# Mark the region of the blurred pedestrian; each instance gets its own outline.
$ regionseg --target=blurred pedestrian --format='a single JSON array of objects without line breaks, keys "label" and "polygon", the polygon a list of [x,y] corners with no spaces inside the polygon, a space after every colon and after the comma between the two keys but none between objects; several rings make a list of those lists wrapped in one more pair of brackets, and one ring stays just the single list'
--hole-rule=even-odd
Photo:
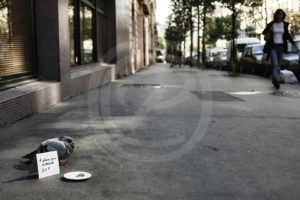
[{"label": "blurred pedestrian", "polygon": [[167,50],[167,59],[166,59],[169,64],[171,62],[171,58],[172,48],[170,45]]},{"label": "blurred pedestrian", "polygon": [[264,35],[266,43],[264,47],[264,52],[268,54],[268,55],[271,59],[271,61],[273,69],[273,75],[272,82],[275,88],[278,89],[280,88],[280,66],[282,59],[283,53],[288,51],[287,50],[287,40],[289,40],[292,44],[292,45],[296,46],[296,45],[291,36],[288,30],[288,23],[284,21],[286,14],[282,9],[277,9],[274,14],[273,19],[273,21],[268,24],[264,30],[262,34]]},{"label": "blurred pedestrian", "polygon": [[180,48],[177,50],[176,57],[176,62],[179,66],[180,68],[182,64],[182,52]]},{"label": "blurred pedestrian", "polygon": [[176,60],[175,59],[176,54],[176,50],[172,45],[170,53],[170,68],[173,68],[175,64]]}]

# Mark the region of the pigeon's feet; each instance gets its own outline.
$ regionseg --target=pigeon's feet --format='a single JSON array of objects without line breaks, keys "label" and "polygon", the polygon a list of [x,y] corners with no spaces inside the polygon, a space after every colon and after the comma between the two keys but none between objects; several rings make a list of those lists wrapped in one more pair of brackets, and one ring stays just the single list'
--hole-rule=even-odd
[{"label": "pigeon's feet", "polygon": [[68,161],[59,160],[59,166],[65,166],[67,162]]}]

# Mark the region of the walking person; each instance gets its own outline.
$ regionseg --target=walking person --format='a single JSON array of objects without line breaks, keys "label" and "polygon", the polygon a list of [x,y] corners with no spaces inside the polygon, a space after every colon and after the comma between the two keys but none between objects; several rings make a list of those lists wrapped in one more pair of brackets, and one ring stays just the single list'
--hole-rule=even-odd
[{"label": "walking person", "polygon": [[170,56],[170,68],[173,68],[175,64],[176,60],[175,59],[176,53],[176,49],[173,47],[171,47]]},{"label": "walking person", "polygon": [[272,82],[275,88],[278,89],[280,88],[280,66],[282,59],[283,53],[288,51],[287,50],[287,40],[289,40],[292,44],[292,45],[296,47],[296,45],[291,36],[288,30],[288,23],[284,21],[286,14],[282,9],[277,9],[273,17],[273,21],[268,24],[264,30],[262,34],[265,36],[266,43],[264,47],[264,53],[267,53],[271,60],[273,70],[273,75]]},{"label": "walking person", "polygon": [[167,49],[167,62],[170,63],[171,63],[171,57],[172,51],[172,47],[169,46]]},{"label": "walking person", "polygon": [[177,52],[177,56],[176,54],[177,59],[176,57],[177,63],[181,69],[182,61],[182,52],[180,48],[179,48]]}]

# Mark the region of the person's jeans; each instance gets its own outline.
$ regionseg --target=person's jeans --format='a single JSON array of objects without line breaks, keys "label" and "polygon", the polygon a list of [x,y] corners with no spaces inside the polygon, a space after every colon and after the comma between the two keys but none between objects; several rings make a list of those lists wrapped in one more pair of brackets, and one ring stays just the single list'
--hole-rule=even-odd
[{"label": "person's jeans", "polygon": [[284,48],[283,44],[274,44],[274,47],[271,49],[270,54],[271,61],[273,69],[273,80],[279,83],[280,79],[280,66],[282,59]]}]

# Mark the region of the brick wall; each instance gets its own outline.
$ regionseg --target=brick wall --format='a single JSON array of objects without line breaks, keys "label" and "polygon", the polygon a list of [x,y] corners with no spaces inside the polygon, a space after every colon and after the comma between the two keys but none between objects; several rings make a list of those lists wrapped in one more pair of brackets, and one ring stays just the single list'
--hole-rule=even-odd
[{"label": "brick wall", "polygon": [[0,95],[0,125],[3,125],[11,123],[21,119],[31,114],[39,112],[59,102],[61,98],[60,95],[60,83],[56,82],[34,82],[29,84],[28,84],[1,92]]}]

